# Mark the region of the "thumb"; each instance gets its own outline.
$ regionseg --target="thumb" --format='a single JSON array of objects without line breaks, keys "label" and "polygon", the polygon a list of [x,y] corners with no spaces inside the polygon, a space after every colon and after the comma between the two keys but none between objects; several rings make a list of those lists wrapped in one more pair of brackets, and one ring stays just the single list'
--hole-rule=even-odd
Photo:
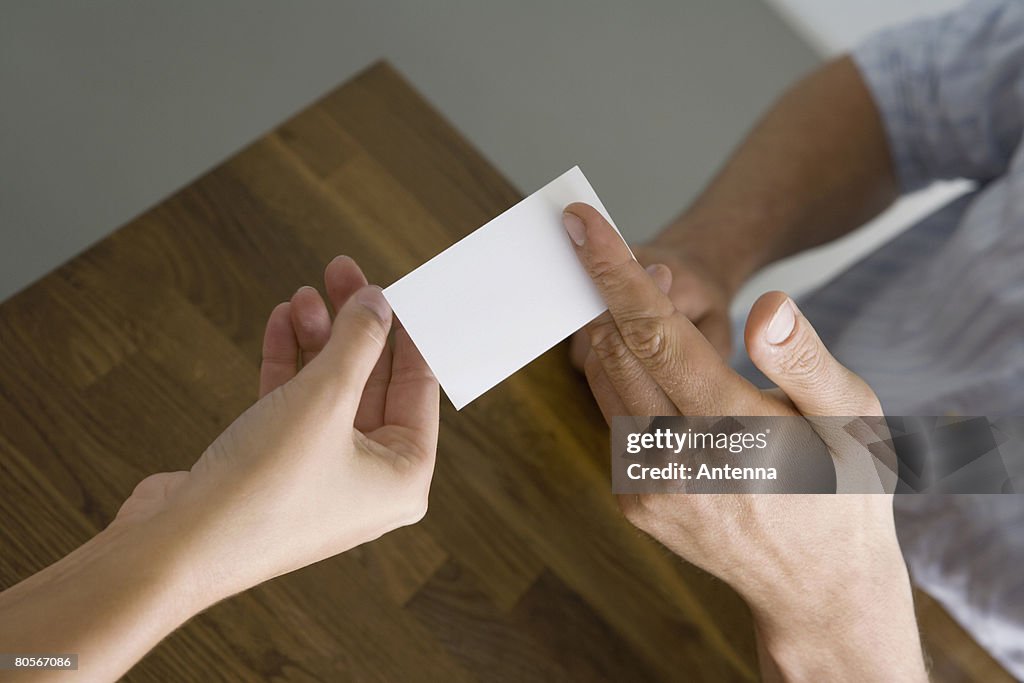
[{"label": "thumb", "polygon": [[368,379],[386,344],[392,320],[392,312],[379,286],[367,285],[356,291],[339,310],[333,323],[330,339],[321,352],[309,365],[318,367],[318,372],[323,372],[330,381],[335,382],[343,395],[339,398],[357,407]]},{"label": "thumb", "polygon": [[863,380],[838,362],[826,348],[811,325],[788,296],[781,292],[769,292],[760,297],[751,310],[745,330],[745,341],[749,356],[755,365],[786,394],[802,414],[810,416],[834,415],[839,416],[865,416],[882,415],[881,407],[875,394]]}]

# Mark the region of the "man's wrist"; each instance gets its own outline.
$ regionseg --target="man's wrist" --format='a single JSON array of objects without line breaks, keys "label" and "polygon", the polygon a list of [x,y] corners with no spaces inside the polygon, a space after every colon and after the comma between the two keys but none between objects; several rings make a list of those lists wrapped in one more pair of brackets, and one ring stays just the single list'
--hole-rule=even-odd
[{"label": "man's wrist", "polygon": [[702,217],[685,214],[671,223],[652,240],[650,245],[673,252],[682,260],[696,264],[721,285],[730,299],[754,272],[771,260],[760,242],[764,235],[758,235],[758,227],[754,217],[740,215],[730,216]]},{"label": "man's wrist", "polygon": [[755,608],[755,625],[763,650],[786,680],[882,680],[927,681],[909,579],[901,559],[890,563],[889,573],[881,580],[862,579],[851,584],[837,580],[834,591],[818,593],[812,589],[804,592],[810,596],[819,596],[817,601],[773,605],[771,609]]}]

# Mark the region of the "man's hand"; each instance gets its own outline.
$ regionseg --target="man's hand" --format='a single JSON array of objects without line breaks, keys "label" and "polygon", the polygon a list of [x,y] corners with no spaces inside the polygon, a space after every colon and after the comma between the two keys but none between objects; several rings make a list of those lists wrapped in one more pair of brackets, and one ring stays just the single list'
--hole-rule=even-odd
[{"label": "man's hand", "polygon": [[[729,309],[732,293],[725,279],[695,257],[687,256],[677,249],[657,244],[650,244],[631,247],[638,262],[646,267],[660,289],[665,292],[678,311],[687,317],[720,354],[724,358],[730,358],[732,351],[732,331]],[[575,367],[582,370],[590,347],[589,335],[584,328],[573,336],[570,347],[570,358]]]},{"label": "man's hand", "polygon": [[[788,676],[820,680],[918,680],[924,677],[908,577],[896,540],[890,496],[882,494],[846,495],[690,495],[622,495],[619,502],[627,518],[675,553],[725,580],[749,602],[768,654]],[[664,292],[664,273],[648,272],[632,258],[621,238],[596,210],[586,204],[571,204],[563,219],[581,261],[610,308],[586,327],[592,346],[583,367],[606,420],[616,415],[870,416],[882,414],[871,388],[833,358],[791,300],[779,291],[764,295],[752,308],[744,339],[752,360],[781,390],[760,391],[732,370],[714,347]]]},{"label": "man's hand", "polygon": [[[732,352],[728,308],[737,290],[755,271],[774,261],[837,238],[866,223],[897,199],[899,188],[883,124],[867,86],[852,59],[846,56],[833,60],[795,85],[770,109],[697,198],[649,244],[633,249],[642,266],[665,265],[662,277],[670,299],[725,358]],[[589,347],[584,333],[573,337],[570,359],[581,369]]]}]

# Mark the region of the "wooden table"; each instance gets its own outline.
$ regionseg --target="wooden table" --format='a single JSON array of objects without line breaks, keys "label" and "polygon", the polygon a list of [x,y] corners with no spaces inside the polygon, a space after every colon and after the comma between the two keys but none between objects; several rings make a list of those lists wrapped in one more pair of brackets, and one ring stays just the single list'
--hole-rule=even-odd
[{"label": "wooden table", "polygon": [[[338,253],[354,255],[372,281],[386,285],[516,202],[522,196],[388,65],[377,64],[0,307],[0,587],[7,587],[67,553],[106,525],[137,482],[150,472],[188,468],[211,440],[254,400],[263,323],[270,309],[304,283],[321,284],[324,265]],[[129,680],[356,680],[360,681],[563,680],[751,680],[757,674],[747,608],[724,584],[681,562],[623,521],[609,493],[607,432],[582,378],[571,370],[560,346],[458,414],[444,400],[439,455],[429,514],[421,524],[247,592],[211,609],[168,638],[130,673]],[[924,600],[922,611],[938,673],[953,679],[999,680],[1004,674],[932,601]]]}]

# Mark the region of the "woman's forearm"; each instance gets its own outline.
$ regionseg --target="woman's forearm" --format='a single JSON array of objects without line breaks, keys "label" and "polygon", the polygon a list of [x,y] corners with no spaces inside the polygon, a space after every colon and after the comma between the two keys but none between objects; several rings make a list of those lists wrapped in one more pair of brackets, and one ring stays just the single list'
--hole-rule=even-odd
[{"label": "woman's forearm", "polygon": [[679,247],[720,273],[734,291],[754,270],[775,260],[841,236],[875,216],[897,197],[898,187],[882,122],[870,93],[852,59],[846,57],[828,63],[789,89],[757,124],[694,203],[655,240],[658,244]]},{"label": "woman's forearm", "polygon": [[[114,525],[54,564],[0,594],[0,650],[10,654],[78,654],[78,670],[71,675],[77,680],[116,680],[166,635],[206,606],[196,591],[189,567],[179,559],[185,557],[173,533],[165,533],[154,525]],[[24,680],[61,680],[61,672],[37,671],[33,677],[26,671]]]}]

